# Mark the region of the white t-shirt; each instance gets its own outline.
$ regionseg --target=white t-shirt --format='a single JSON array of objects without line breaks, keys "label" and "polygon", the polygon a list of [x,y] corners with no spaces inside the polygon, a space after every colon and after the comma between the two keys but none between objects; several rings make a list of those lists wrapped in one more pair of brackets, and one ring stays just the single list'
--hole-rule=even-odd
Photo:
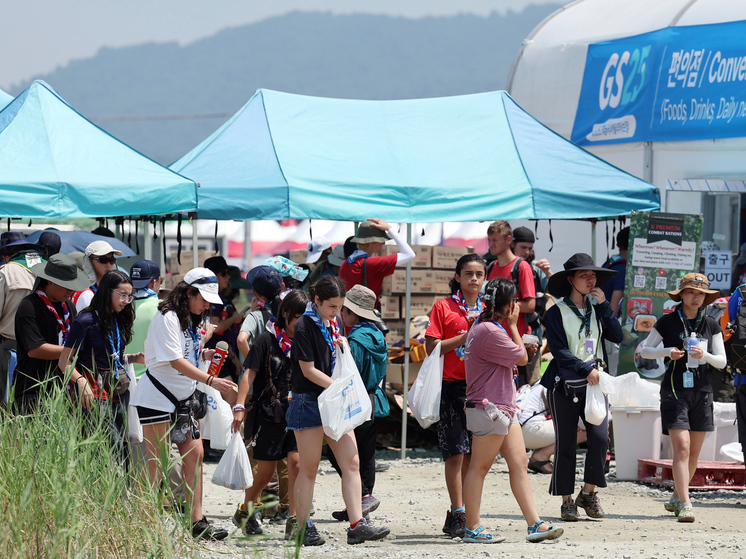
[{"label": "white t-shirt", "polygon": [[[179,372],[172,367],[170,362],[183,357],[194,365],[199,367],[199,363],[195,358],[194,344],[190,333],[182,330],[177,315],[173,310],[164,314],[157,312],[150,323],[144,346],[145,364],[150,374],[154,377],[178,400],[186,399],[195,391],[197,382]],[[137,405],[160,411],[174,412],[175,406],[150,381],[144,374],[137,384],[132,397],[131,405]],[[204,341],[204,329],[199,330],[199,344],[202,348]]]},{"label": "white t-shirt", "polygon": [[535,423],[547,421],[547,406],[544,401],[547,389],[537,382],[532,386],[526,385],[522,386],[517,395],[517,402],[519,418],[520,423]]}]

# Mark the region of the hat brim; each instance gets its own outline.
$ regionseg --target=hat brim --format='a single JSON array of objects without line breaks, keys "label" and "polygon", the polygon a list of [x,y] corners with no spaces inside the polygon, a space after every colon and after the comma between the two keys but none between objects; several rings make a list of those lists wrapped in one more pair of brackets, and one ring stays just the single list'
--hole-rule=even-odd
[{"label": "hat brim", "polygon": [[593,266],[583,266],[581,267],[565,270],[555,273],[549,278],[547,286],[547,292],[555,297],[566,297],[570,295],[571,290],[571,286],[567,279],[569,275],[582,270],[594,271],[597,277],[596,286],[601,286],[616,275],[619,271]]},{"label": "hat brim", "polygon": [[218,305],[223,303],[222,299],[218,293],[214,293],[207,290],[199,285],[191,285],[191,287],[197,288],[205,301],[209,302],[209,303]]},{"label": "hat brim", "polygon": [[132,280],[133,287],[136,289],[142,289],[147,287],[154,279],[159,279],[157,278],[146,278],[142,279]]},{"label": "hat brim", "polygon": [[344,258],[339,258],[332,254],[327,258],[327,261],[330,265],[340,267],[345,260]]},{"label": "hat brim", "polygon": [[325,249],[324,249],[314,252],[310,252],[308,253],[306,258],[305,263],[309,264],[311,263],[315,263],[320,259],[321,255]]},{"label": "hat brim", "polygon": [[344,306],[346,307],[358,316],[374,322],[377,322],[379,319],[376,315],[372,310],[365,309],[355,303],[346,297],[344,302]]},{"label": "hat brim", "polygon": [[382,236],[355,237],[354,236],[351,240],[357,244],[365,244],[373,242],[379,242],[384,243],[391,239],[391,237],[380,235]]},{"label": "hat brim", "polygon": [[706,295],[703,304],[704,306],[708,306],[720,297],[720,292],[717,290],[702,289],[702,288],[693,287],[686,285],[676,290],[667,293],[672,300],[676,302],[681,302],[681,292],[685,289],[692,289],[703,293]]},{"label": "hat brim", "polygon": [[43,251],[43,246],[34,243],[23,241],[16,241],[16,242],[7,244],[0,250],[0,254],[7,255],[11,254],[16,253],[23,250],[28,250]]},{"label": "hat brim", "polygon": [[69,290],[78,292],[88,289],[91,285],[90,279],[88,277],[83,271],[78,268],[76,278],[73,280],[62,280],[47,274],[45,270],[46,266],[46,262],[42,262],[31,267],[30,271],[39,278],[44,279],[49,282]]}]

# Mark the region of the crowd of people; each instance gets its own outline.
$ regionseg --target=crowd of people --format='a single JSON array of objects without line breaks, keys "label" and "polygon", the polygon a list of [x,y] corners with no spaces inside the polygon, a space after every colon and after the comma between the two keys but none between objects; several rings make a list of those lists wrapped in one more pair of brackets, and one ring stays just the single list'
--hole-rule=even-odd
[{"label": "crowd of people", "polygon": [[[60,254],[60,237],[49,231],[33,244],[16,231],[1,234],[0,246],[0,386],[9,413],[41,414],[45,391],[64,385],[85,415],[103,419],[114,460],[159,487],[168,476],[172,489],[182,489],[195,538],[221,540],[229,534],[208,521],[202,509],[204,443],[198,421],[205,413],[203,385],[216,389],[233,411],[232,431],[242,433],[254,466],[254,480],[231,520],[248,536],[262,534],[261,498],[265,488],[277,479],[279,506],[271,522],[285,523],[285,539],[308,546],[325,544],[325,538],[311,519],[317,471],[324,452],[340,477],[344,509],[331,513],[336,520],[349,523],[347,542],[354,544],[386,538],[390,527],[373,524],[368,515],[382,504],[375,496],[377,430],[390,408],[384,389],[388,351],[379,310],[383,279],[415,256],[413,250],[383,219],[370,219],[342,246],[317,236],[310,242],[306,266],[276,255],[250,270],[245,278],[220,255],[187,272],[171,290],[162,289],[163,275],[157,263],[141,259],[126,272],[116,265],[122,253],[103,240],[93,241],[82,254]],[[457,261],[450,284],[452,295],[435,302],[424,337],[428,355],[439,345],[444,367],[437,434],[449,498],[442,533],[469,543],[497,543],[506,539],[481,524],[483,480],[499,453],[508,465],[511,491],[527,524],[527,542],[559,538],[565,528],[542,519],[534,503],[528,471],[549,475],[548,492],[561,497],[559,516],[564,523],[578,521],[580,508],[592,519],[605,518],[598,490],[605,488],[610,416],[598,423],[585,419],[586,393],[608,368],[610,350],[624,338],[618,315],[624,286],[618,280],[626,252],[598,267],[588,254],[576,253],[554,274],[547,259],[535,259],[533,232],[497,220],[487,228],[489,255],[466,254]],[[675,491],[666,506],[682,523],[695,521],[688,488],[706,432],[714,430],[711,371],[727,366],[722,326],[703,311],[718,295],[702,274],[687,274],[668,296],[678,305],[655,324],[641,350],[642,358],[666,358],[667,367],[661,386],[662,431],[672,437]],[[336,441],[324,434],[318,398],[331,383],[336,360],[345,350],[351,353],[371,402],[371,417]],[[128,441],[127,409],[136,408],[144,442]],[[575,497],[576,452],[580,441],[587,445],[582,484]],[[206,372],[219,342],[227,349],[218,375]],[[740,420],[746,412],[744,375],[735,375]],[[727,315],[727,324],[736,323],[744,294],[738,289]],[[241,288],[254,291],[250,305],[239,311],[235,302]],[[170,451],[179,454],[177,473],[165,471]],[[400,252],[380,257],[384,244],[393,239]],[[617,237],[619,249],[626,251],[628,229]],[[553,357],[542,375],[542,354]]]}]

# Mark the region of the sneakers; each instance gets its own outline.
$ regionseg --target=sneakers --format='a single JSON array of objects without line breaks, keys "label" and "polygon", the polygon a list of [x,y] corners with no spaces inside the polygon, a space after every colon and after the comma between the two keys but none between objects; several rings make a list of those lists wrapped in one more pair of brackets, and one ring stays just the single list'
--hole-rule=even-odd
[{"label": "sneakers", "polygon": [[[319,533],[315,525],[307,525],[303,533],[303,538],[302,545],[307,547],[314,546],[319,546],[325,544],[325,539],[323,535]],[[284,540],[298,540],[299,535],[296,516],[289,516],[285,525],[285,531]]]},{"label": "sneakers", "polygon": [[695,517],[694,515],[693,508],[691,504],[681,505],[680,510],[677,515],[678,519],[678,522],[685,522],[690,523],[695,521]]},{"label": "sneakers", "polygon": [[293,537],[293,533],[297,531],[297,516],[289,516],[286,522],[285,527],[285,532],[284,539],[289,540]]},{"label": "sneakers", "polygon": [[[549,524],[545,521],[539,520],[534,525],[527,527],[528,535],[526,536],[526,540],[532,543],[536,543],[547,540],[551,540],[559,538],[564,532],[563,528]],[[539,528],[542,524],[547,524],[548,528],[546,531],[540,533]]]},{"label": "sneakers", "polygon": [[215,540],[223,540],[228,536],[228,532],[221,528],[214,528],[204,516],[202,519],[194,523],[192,527],[192,535],[194,539]]},{"label": "sneakers", "polygon": [[282,510],[278,510],[271,519],[270,522],[272,524],[284,524],[287,522],[289,515],[289,508]]},{"label": "sneakers", "polygon": [[480,525],[474,530],[465,529],[465,532],[462,540],[467,543],[481,543],[485,544],[498,543],[505,541],[506,538],[503,536],[490,534],[485,532],[485,527]]},{"label": "sneakers", "polygon": [[390,532],[389,527],[375,526],[371,525],[365,517],[363,517],[354,528],[347,528],[347,543],[353,545],[369,541],[375,541],[385,538]]},{"label": "sneakers", "polygon": [[567,502],[563,502],[561,506],[561,519],[566,522],[573,522],[578,521],[578,508],[573,500]]},{"label": "sneakers", "polygon": [[465,512],[460,511],[455,513],[448,509],[445,522],[442,531],[451,538],[459,537],[463,537],[466,529],[466,519]]},{"label": "sneakers", "polygon": [[599,498],[597,496],[597,492],[592,492],[588,494],[584,493],[581,489],[575,502],[578,508],[583,508],[590,518],[601,519],[605,517],[604,511],[601,507]]},{"label": "sneakers", "polygon": [[376,473],[381,473],[386,471],[390,469],[390,465],[386,463],[380,463],[376,461],[375,464],[375,468],[374,468]]},{"label": "sneakers", "polygon": [[237,527],[241,528],[246,536],[257,535],[263,534],[262,523],[262,514],[260,511],[256,511],[251,514],[244,510],[242,504],[239,504],[237,510],[234,514],[232,521]]},{"label": "sneakers", "polygon": [[449,511],[448,509],[447,514],[442,531],[442,532],[450,537],[452,529],[454,517],[450,509]]},{"label": "sneakers", "polygon": [[[380,506],[380,500],[370,494],[362,497],[362,516],[366,517]],[[339,511],[332,511],[332,517],[338,521],[349,521],[349,517],[346,509]]]}]

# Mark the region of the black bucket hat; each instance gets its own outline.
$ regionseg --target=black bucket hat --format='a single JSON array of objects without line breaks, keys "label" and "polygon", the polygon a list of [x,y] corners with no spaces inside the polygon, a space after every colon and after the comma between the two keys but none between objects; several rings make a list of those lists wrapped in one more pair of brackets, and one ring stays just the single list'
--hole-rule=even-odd
[{"label": "black bucket hat", "polygon": [[585,270],[590,270],[595,272],[597,277],[597,286],[601,285],[616,275],[617,271],[596,266],[590,255],[583,253],[576,253],[567,260],[564,264],[564,270],[553,274],[549,279],[547,287],[547,292],[555,297],[568,297],[571,291],[571,285],[566,279],[576,271]]}]

